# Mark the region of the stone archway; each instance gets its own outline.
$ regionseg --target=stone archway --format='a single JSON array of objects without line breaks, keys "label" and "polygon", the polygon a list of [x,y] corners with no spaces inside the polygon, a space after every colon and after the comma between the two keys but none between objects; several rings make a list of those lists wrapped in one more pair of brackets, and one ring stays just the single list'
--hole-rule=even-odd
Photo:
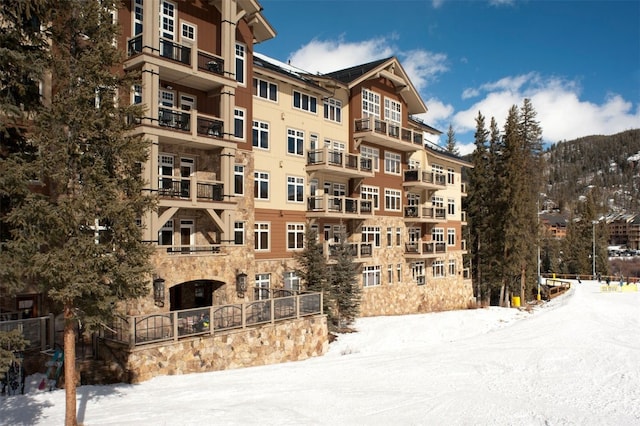
[{"label": "stone archway", "polygon": [[220,290],[224,287],[226,283],[221,281],[204,279],[189,281],[174,285],[169,289],[170,295],[170,311],[180,310],[211,306],[215,304],[220,304],[220,299],[224,299],[224,296],[215,297],[224,292]]}]

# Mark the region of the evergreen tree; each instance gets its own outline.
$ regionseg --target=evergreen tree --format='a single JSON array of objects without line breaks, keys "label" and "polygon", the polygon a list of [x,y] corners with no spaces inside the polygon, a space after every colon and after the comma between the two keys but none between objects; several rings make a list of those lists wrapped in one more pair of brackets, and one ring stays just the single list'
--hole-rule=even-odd
[{"label": "evergreen tree", "polygon": [[39,285],[46,298],[64,318],[64,367],[64,380],[66,392],[66,425],[76,425],[76,402],[75,341],[79,322],[90,333],[111,321],[125,301],[148,294],[150,246],[143,243],[137,220],[153,206],[153,200],[142,193],[143,181],[138,168],[147,160],[146,141],[127,135],[126,117],[140,117],[140,108],[114,103],[115,95],[127,92],[135,80],[121,73],[122,55],[112,43],[118,33],[110,12],[117,10],[119,2],[70,0],[56,3],[49,34],[53,48],[49,67],[53,88],[53,100],[35,116],[29,139],[37,155],[30,163],[15,161],[17,176],[36,176],[43,190],[31,191],[27,179],[18,180],[9,195],[22,195],[5,218],[12,232],[1,257],[5,281],[13,284],[28,283]]},{"label": "evergreen tree", "polygon": [[321,246],[318,241],[317,234],[307,226],[304,250],[294,255],[299,267],[296,272],[300,278],[306,290],[314,292],[323,292],[323,308],[324,312],[327,316],[329,324],[333,323],[335,316],[331,304],[332,296],[330,283],[328,279],[328,272],[327,267]]},{"label": "evergreen tree", "polygon": [[450,124],[448,129],[447,136],[446,151],[450,153],[458,156],[459,155],[459,151],[456,145],[457,143],[456,139],[455,138],[455,133],[451,124]]},{"label": "evergreen tree", "polygon": [[6,373],[13,362],[16,361],[15,353],[24,350],[27,342],[24,339],[21,331],[17,329],[11,330],[13,331],[0,332],[0,382],[4,379]]},{"label": "evergreen tree", "polygon": [[351,249],[343,237],[339,244],[333,247],[333,257],[337,262],[331,265],[330,282],[331,294],[335,299],[334,304],[336,312],[336,318],[338,322],[338,327],[348,326],[353,323],[359,312],[361,296],[361,288],[357,278],[358,274],[356,265],[353,261],[353,257]]},{"label": "evergreen tree", "polygon": [[482,297],[482,293],[485,291],[483,271],[487,269],[487,259],[484,252],[488,247],[487,240],[489,228],[488,221],[489,208],[488,204],[490,175],[488,152],[488,133],[486,129],[484,116],[479,111],[476,121],[476,131],[474,137],[475,148],[471,160],[474,168],[468,169],[469,197],[465,200],[469,223],[470,243],[473,261],[472,266],[472,274],[476,279],[476,297],[479,302]]},{"label": "evergreen tree", "polygon": [[[15,190],[22,187],[18,184],[32,177],[23,173],[25,168],[20,166],[32,160],[36,149],[28,143],[27,134],[30,118],[41,108],[41,98],[38,88],[38,82],[43,81],[49,53],[46,32],[41,30],[41,24],[49,22],[50,12],[53,8],[49,1],[42,0],[4,1],[0,7],[0,253],[5,251],[5,244],[12,232],[6,218],[13,206],[29,192],[25,187],[22,191]],[[24,348],[21,333],[8,333],[0,330],[0,376],[15,358],[13,351]],[[21,282],[16,285],[6,278],[5,263],[0,262],[0,284],[4,293],[10,296],[23,289]]]}]

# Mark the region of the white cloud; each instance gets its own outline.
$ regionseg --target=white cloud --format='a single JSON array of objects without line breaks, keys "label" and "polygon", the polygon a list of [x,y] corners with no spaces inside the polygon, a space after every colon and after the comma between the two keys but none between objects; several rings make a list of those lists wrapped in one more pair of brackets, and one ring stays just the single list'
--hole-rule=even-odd
[{"label": "white cloud", "polygon": [[383,58],[397,56],[415,87],[419,91],[437,79],[438,76],[448,70],[446,54],[435,53],[420,49],[408,51],[401,51],[392,42],[397,39],[397,34],[393,34],[388,37],[382,37],[356,42],[349,42],[340,37],[336,40],[322,40],[314,39],[290,55],[288,59],[293,66],[307,71],[311,73],[326,73],[366,63]]},{"label": "white cloud", "polygon": [[357,42],[346,42],[341,37],[336,40],[322,40],[314,39],[289,56],[290,63],[298,68],[305,70],[311,73],[326,73],[373,61],[387,57],[393,56],[397,50],[387,39],[383,37]]},{"label": "white cloud", "polygon": [[465,89],[463,95],[485,96],[470,107],[455,114],[452,119],[454,126],[462,132],[473,132],[475,128],[475,119],[480,110],[485,117],[487,124],[493,116],[501,127],[506,118],[509,108],[513,105],[521,106],[525,98],[529,98],[537,113],[537,119],[541,125],[545,142],[554,143],[561,140],[569,140],[592,134],[612,134],[632,128],[637,128],[640,121],[640,107],[633,111],[633,105],[617,94],[610,94],[600,105],[580,99],[580,88],[576,82],[563,80],[555,77],[545,78],[537,73],[530,73],[522,75],[506,77],[494,82],[484,84],[478,88]]}]

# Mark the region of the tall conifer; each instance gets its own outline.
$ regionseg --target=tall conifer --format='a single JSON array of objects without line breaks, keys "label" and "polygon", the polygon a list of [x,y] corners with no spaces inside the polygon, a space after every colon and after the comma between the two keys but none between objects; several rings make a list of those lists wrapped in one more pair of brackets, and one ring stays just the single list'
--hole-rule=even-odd
[{"label": "tall conifer", "polygon": [[[53,309],[64,317],[64,380],[66,392],[66,425],[76,425],[76,396],[75,345],[79,324],[88,331],[96,330],[108,323],[125,301],[148,294],[150,247],[141,241],[141,230],[136,221],[153,205],[152,199],[142,193],[143,183],[139,167],[147,160],[146,141],[127,135],[126,118],[140,116],[140,109],[117,103],[117,98],[123,99],[133,82],[132,78],[121,73],[122,54],[114,43],[117,33],[111,12],[116,11],[120,2],[70,0],[56,3],[50,33],[52,60],[49,67],[53,84],[53,101],[37,114],[29,139],[38,154],[30,164],[24,164],[18,172],[24,175],[33,174],[40,184],[40,190],[30,192],[14,206],[6,218],[13,231],[4,254],[13,261],[8,265],[6,278],[13,283],[29,282],[39,285]],[[24,179],[14,191],[26,194],[30,188]]]}]

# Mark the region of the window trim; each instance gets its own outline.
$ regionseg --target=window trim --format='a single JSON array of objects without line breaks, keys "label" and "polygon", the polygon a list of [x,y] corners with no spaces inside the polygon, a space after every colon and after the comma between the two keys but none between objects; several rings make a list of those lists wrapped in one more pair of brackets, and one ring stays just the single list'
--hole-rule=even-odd
[{"label": "window trim", "polygon": [[[271,245],[271,222],[254,222],[254,251],[259,252],[269,252]],[[266,247],[262,247],[262,236],[264,233],[266,236]]]}]

